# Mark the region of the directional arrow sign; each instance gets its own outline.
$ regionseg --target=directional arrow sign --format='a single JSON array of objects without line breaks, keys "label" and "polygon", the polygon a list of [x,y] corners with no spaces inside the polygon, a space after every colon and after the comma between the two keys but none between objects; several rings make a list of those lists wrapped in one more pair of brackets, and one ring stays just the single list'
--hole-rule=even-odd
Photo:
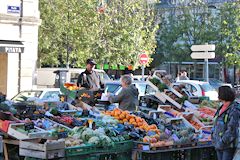
[{"label": "directional arrow sign", "polygon": [[192,45],[191,50],[194,51],[215,51],[215,45]]},{"label": "directional arrow sign", "polygon": [[191,57],[193,59],[214,59],[215,57],[215,52],[192,52]]}]

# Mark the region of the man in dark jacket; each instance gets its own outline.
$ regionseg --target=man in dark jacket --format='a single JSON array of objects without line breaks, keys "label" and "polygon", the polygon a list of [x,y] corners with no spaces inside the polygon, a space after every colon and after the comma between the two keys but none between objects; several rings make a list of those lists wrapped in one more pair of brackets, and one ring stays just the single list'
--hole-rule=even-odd
[{"label": "man in dark jacket", "polygon": [[92,59],[87,59],[86,64],[87,62],[86,70],[79,75],[77,82],[77,86],[79,87],[83,87],[89,90],[96,91],[100,89],[103,84],[101,81],[100,77],[97,72],[93,70],[96,64],[96,62]]},{"label": "man in dark jacket", "polygon": [[217,152],[218,160],[232,160],[237,146],[238,134],[240,111],[240,107],[238,103],[234,101],[235,99],[235,94],[233,90],[230,87],[226,86],[221,86],[223,87],[219,87],[219,99],[223,104],[217,111],[215,115],[212,137],[213,144]]},{"label": "man in dark jacket", "polygon": [[139,93],[137,88],[132,84],[132,78],[130,76],[126,75],[125,75],[121,77],[121,82],[122,88],[121,92],[117,95],[113,96],[110,96],[109,99],[110,103],[119,103],[119,108],[123,110],[127,110],[132,111],[136,110],[136,106],[138,105],[138,97]]}]

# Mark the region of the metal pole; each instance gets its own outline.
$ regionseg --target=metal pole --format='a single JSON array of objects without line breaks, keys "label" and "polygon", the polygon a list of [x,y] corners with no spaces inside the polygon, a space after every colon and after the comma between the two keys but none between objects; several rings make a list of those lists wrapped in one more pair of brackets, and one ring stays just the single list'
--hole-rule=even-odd
[{"label": "metal pole", "polygon": [[208,59],[205,59],[205,78],[206,82],[209,82],[209,70],[208,63]]},{"label": "metal pole", "polygon": [[142,81],[144,81],[144,65],[142,65],[141,69],[142,67]]}]

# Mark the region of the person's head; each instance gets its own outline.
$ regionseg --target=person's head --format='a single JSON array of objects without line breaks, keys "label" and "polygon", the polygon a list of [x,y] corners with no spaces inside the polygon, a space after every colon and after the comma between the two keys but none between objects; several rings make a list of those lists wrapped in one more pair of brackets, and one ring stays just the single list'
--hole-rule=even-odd
[{"label": "person's head", "polygon": [[132,78],[128,75],[123,75],[121,78],[121,84],[123,88],[125,88],[132,84]]},{"label": "person's head", "polygon": [[233,89],[228,86],[221,86],[220,88],[219,86],[218,93],[218,97],[220,101],[229,101],[231,102],[235,100],[235,93]]},{"label": "person's head", "polygon": [[96,62],[92,59],[87,59],[86,64],[86,69],[90,72],[93,70],[96,64]]},{"label": "person's head", "polygon": [[187,76],[187,72],[185,71],[183,71],[182,74],[183,76]]}]

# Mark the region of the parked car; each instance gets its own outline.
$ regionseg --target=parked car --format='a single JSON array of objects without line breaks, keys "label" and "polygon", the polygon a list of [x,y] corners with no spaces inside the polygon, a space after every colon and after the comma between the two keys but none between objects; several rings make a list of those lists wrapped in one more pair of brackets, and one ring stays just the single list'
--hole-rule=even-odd
[{"label": "parked car", "polygon": [[144,76],[142,79],[142,75],[133,75],[133,80],[136,81],[142,81],[142,80],[146,81],[148,77],[149,76],[145,75]]},{"label": "parked car", "polygon": [[31,99],[33,100],[36,99],[43,101],[43,102],[48,101],[59,101],[59,96],[61,93],[59,88],[42,88],[44,89],[40,89],[28,90],[22,91],[12,98],[11,100],[16,103],[19,102],[23,102],[28,100]]},{"label": "parked car", "polygon": [[208,82],[193,80],[180,80],[173,84],[173,86],[179,85],[181,84],[185,85],[186,90],[193,94],[195,96],[202,97],[200,96],[205,96],[209,97],[210,100],[218,100],[218,93]]},{"label": "parked car", "polygon": [[[219,80],[214,78],[210,78],[209,80],[209,84],[214,88],[215,88],[217,91],[219,87],[222,86],[228,86],[232,88],[232,85],[229,83],[225,83]],[[198,79],[198,80],[202,81],[206,81],[203,79]]]}]

